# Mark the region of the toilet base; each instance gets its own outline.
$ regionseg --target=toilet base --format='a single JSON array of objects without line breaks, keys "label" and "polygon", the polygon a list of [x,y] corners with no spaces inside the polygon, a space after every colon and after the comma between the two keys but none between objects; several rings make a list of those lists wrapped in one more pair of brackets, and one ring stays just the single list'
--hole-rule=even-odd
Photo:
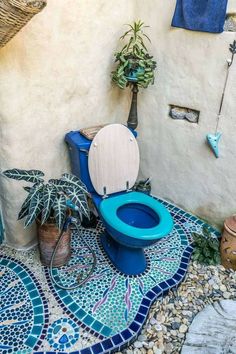
[{"label": "toilet base", "polygon": [[109,258],[115,267],[121,272],[127,275],[137,275],[145,271],[147,266],[147,262],[145,256],[143,248],[133,248],[127,247],[117,242],[105,231],[101,236],[101,242],[104,249]]}]

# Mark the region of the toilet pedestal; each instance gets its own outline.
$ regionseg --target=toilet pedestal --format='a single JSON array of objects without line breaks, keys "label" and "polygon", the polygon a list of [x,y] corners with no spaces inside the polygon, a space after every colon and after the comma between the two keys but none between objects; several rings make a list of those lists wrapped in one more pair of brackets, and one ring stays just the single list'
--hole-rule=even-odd
[{"label": "toilet pedestal", "polygon": [[137,275],[145,271],[147,266],[147,262],[145,256],[143,248],[132,248],[128,247],[116,242],[105,230],[101,237],[101,242],[104,249],[107,255],[116,268],[123,273],[127,275]]}]

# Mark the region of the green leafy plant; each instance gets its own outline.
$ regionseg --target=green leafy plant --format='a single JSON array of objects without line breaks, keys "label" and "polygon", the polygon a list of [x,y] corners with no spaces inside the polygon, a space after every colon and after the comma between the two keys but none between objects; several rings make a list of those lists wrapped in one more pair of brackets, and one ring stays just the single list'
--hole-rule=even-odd
[{"label": "green leafy plant", "polygon": [[36,219],[40,219],[41,223],[42,224],[46,223],[49,219],[53,217],[59,229],[62,229],[68,210],[68,203],[71,202],[76,206],[81,217],[84,216],[89,217],[89,209],[87,199],[88,192],[86,187],[78,177],[68,173],[64,173],[60,179],[51,179],[46,183],[43,178],[44,172],[37,170],[31,170],[11,169],[3,172],[3,175],[9,178],[17,180],[23,180],[27,182],[33,183],[33,185],[23,187],[28,194],[22,205],[17,220],[25,218],[24,226],[26,227],[32,224]]},{"label": "green leafy plant", "polygon": [[136,82],[138,86],[145,88],[154,83],[154,71],[156,67],[156,61],[153,60],[153,56],[150,55],[145,44],[145,40],[151,42],[148,36],[143,31],[146,27],[143,22],[139,20],[132,25],[130,24],[127,25],[129,28],[120,39],[123,40],[127,39],[128,43],[123,47],[121,51],[115,53],[116,60],[114,61],[118,63],[116,70],[112,72],[112,81],[118,85],[122,90],[131,83]]},{"label": "green leafy plant", "polygon": [[216,236],[211,233],[209,227],[205,226],[202,229],[202,234],[194,233],[192,234],[194,243],[193,258],[193,260],[201,264],[210,265],[215,265],[220,263],[220,251],[219,249],[220,245],[219,240]]}]

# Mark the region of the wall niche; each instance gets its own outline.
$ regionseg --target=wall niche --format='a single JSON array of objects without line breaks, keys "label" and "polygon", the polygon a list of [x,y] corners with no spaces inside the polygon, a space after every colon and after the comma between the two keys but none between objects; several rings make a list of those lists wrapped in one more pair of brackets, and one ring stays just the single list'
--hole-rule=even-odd
[{"label": "wall niche", "polygon": [[200,114],[200,111],[189,108],[177,106],[175,105],[170,105],[170,108],[169,115],[172,119],[179,120],[186,120],[191,123],[198,123]]}]

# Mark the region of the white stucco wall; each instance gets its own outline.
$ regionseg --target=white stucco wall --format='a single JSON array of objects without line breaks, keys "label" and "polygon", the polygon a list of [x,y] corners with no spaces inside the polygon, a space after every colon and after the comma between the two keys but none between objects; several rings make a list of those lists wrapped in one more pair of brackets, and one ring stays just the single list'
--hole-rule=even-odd
[{"label": "white stucco wall", "polygon": [[[236,90],[235,86],[236,70],[236,62],[231,69],[219,129],[223,134],[220,144],[220,158],[216,159],[205,142],[207,133],[214,133],[226,72],[226,59],[231,57],[228,47],[236,37],[236,33],[210,34],[171,28],[170,25],[176,1],[166,0],[164,6],[162,1],[147,1],[144,7],[142,0],[138,0],[136,12],[142,13],[142,19],[151,25],[150,33],[152,40],[152,53],[157,58],[159,72],[154,86],[140,94],[139,103],[139,111],[140,121],[139,128],[142,159],[141,168],[143,174],[153,178],[153,192],[181,206],[220,227],[224,218],[236,212],[235,196],[236,192],[236,145],[234,136],[236,131]],[[173,104],[200,110],[199,124],[192,124],[185,121],[172,120],[168,115],[169,111],[169,104]],[[229,1],[228,12],[236,12],[236,0]]]},{"label": "white stucco wall", "polygon": [[[68,152],[64,140],[65,132],[104,122],[125,122],[129,105],[129,93],[124,94],[117,89],[113,89],[110,80],[110,72],[113,60],[113,54],[117,46],[117,40],[123,32],[123,24],[134,20],[134,1],[120,0],[118,6],[116,0],[90,0],[86,1],[62,0],[48,0],[48,4],[44,11],[33,18],[31,22],[11,41],[0,52],[0,110],[1,170],[15,167],[28,169],[36,168],[44,171],[48,177],[58,177],[69,169]],[[22,189],[23,183],[1,178],[1,198],[3,202],[3,210],[7,233],[7,241],[10,246],[20,248],[29,247],[35,243],[35,229],[23,229],[21,222],[15,221],[25,193]]]},{"label": "white stucco wall", "polygon": [[[220,128],[223,134],[220,146],[221,158],[216,159],[205,143],[205,135],[214,130],[226,70],[225,61],[229,56],[228,46],[236,36],[235,33],[211,34],[192,32],[170,27],[175,4],[175,0],[119,0],[100,0],[76,1],[48,0],[48,5],[44,11],[38,15],[4,48],[0,52],[0,113],[1,169],[14,168],[37,168],[46,172],[47,177],[56,177],[69,169],[68,152],[63,140],[66,132],[102,122],[126,122],[129,108],[130,94],[128,90],[122,92],[110,84],[110,73],[113,63],[113,54],[117,47],[117,40],[124,30],[123,24],[140,18],[152,27],[147,31],[152,40],[151,50],[158,62],[158,73],[155,85],[139,92],[139,142],[141,153],[141,175],[152,176],[153,192],[216,224],[220,225],[224,218],[235,211],[234,196],[236,192],[235,180],[236,146],[234,139],[236,102],[235,76],[236,66],[231,71]],[[1,196],[6,227],[7,242],[10,246],[21,248],[29,247],[35,243],[35,229],[24,230],[21,223],[15,220],[24,195],[21,189],[22,183],[1,178]],[[169,103],[201,110],[199,125],[181,121],[175,121],[168,117]],[[236,11],[236,0],[231,0],[228,7],[232,11]]]}]

